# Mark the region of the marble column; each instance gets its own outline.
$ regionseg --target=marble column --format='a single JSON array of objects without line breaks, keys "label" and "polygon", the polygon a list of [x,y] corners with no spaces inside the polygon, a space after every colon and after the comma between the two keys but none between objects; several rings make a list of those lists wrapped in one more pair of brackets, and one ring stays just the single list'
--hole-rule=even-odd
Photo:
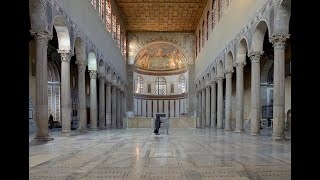
[{"label": "marble column", "polygon": [[152,117],[152,100],[147,100],[147,117]]},{"label": "marble column", "polygon": [[90,70],[89,74],[90,76],[90,129],[92,130],[96,130],[97,128],[97,91],[96,84],[97,72],[94,70]]},{"label": "marble column", "polygon": [[211,127],[216,127],[216,107],[217,109],[216,104],[217,104],[216,99],[216,83],[214,80],[211,84]]},{"label": "marble column", "polygon": [[119,107],[120,105],[119,109],[120,113],[119,114],[120,122],[119,120],[120,123],[119,124],[120,128],[123,128],[123,92],[121,89],[119,92],[119,97],[120,95],[119,100],[119,105],[120,103]]},{"label": "marble column", "polygon": [[78,105],[79,123],[78,130],[81,132],[86,132],[87,130],[87,116],[86,103],[85,84],[85,76],[86,64],[85,60],[79,60],[77,61],[78,67],[78,97],[79,101]]},{"label": "marble column", "polygon": [[260,135],[260,130],[261,112],[261,99],[260,80],[260,58],[263,53],[264,52],[251,52],[249,55],[251,62],[251,135]]},{"label": "marble column", "polygon": [[111,84],[110,82],[106,82],[106,126],[107,128],[111,128],[111,97],[112,99],[111,94]]},{"label": "marble column", "polygon": [[71,51],[69,50],[58,50],[58,52],[61,56],[61,104],[62,124],[62,134],[70,133],[71,131],[72,110],[71,90],[70,85],[71,87],[70,74],[70,64],[71,56],[73,55]]},{"label": "marble column", "polygon": [[36,44],[36,109],[35,113],[36,117],[35,118],[37,126],[37,133],[34,138],[34,139],[42,141],[46,141],[53,140],[53,138],[49,136],[48,123],[49,116],[48,115],[48,82],[47,57],[47,53],[48,41],[52,39],[52,35],[45,31],[31,31],[31,34],[34,35],[35,40]]},{"label": "marble column", "polygon": [[217,128],[224,128],[222,127],[223,113],[223,78],[221,77],[217,77],[218,87],[217,108]]},{"label": "marble column", "polygon": [[174,106],[174,100],[170,100],[170,117],[174,117],[174,113],[175,115],[174,111],[175,107]]},{"label": "marble column", "polygon": [[123,97],[122,95],[123,101],[123,117],[126,117],[127,107],[126,96],[127,98],[126,93],[126,88],[123,93]]},{"label": "marble column", "polygon": [[206,91],[205,89],[206,93],[206,114],[205,125],[206,127],[210,127],[210,122],[211,124],[210,119],[210,87],[208,84],[206,87]]},{"label": "marble column", "polygon": [[180,113],[179,104],[179,100],[175,100],[175,117],[180,117]]},{"label": "marble column", "polygon": [[120,89],[118,88],[116,88],[116,126],[117,128],[121,128],[120,125],[121,127],[121,122],[120,122],[121,120],[120,107],[121,109],[120,104],[121,104],[120,101]]},{"label": "marble column", "polygon": [[202,94],[200,89],[198,92],[198,103],[199,115],[198,128],[201,128],[202,124]]},{"label": "marble column", "polygon": [[205,127],[206,123],[205,121],[206,119],[206,110],[205,106],[206,100],[205,89],[204,87],[201,91],[201,95],[202,99],[201,101],[202,105],[201,104],[202,114],[201,123],[201,127]]},{"label": "marble column", "polygon": [[242,131],[243,133],[243,126],[244,110],[243,105],[244,107],[244,99],[243,95],[244,89],[243,74],[243,70],[246,63],[244,62],[239,62],[237,63],[236,64],[236,100],[237,98],[236,107],[236,125],[235,132],[241,133]]},{"label": "marble column", "polygon": [[105,76],[99,74],[99,128],[103,129],[106,128],[105,117]]},{"label": "marble column", "polygon": [[142,103],[142,115],[143,117],[147,117],[146,101],[148,100],[144,100],[143,98]]},{"label": "marble column", "polygon": [[112,93],[111,91],[112,95],[112,128],[116,128],[117,127],[116,124],[117,120],[116,122],[117,116],[117,111],[116,113],[117,108],[116,101],[116,86],[112,85]]},{"label": "marble column", "polygon": [[231,130],[231,124],[232,106],[232,76],[233,70],[227,70],[225,71],[226,81],[226,86],[225,93],[226,99],[225,104],[225,130]]},{"label": "marble column", "polygon": [[273,128],[272,139],[275,140],[281,140],[285,139],[284,131],[285,113],[285,46],[286,40],[291,36],[288,34],[276,34],[278,35],[273,35],[270,37],[270,41],[273,45],[274,49],[274,72],[273,103]]}]

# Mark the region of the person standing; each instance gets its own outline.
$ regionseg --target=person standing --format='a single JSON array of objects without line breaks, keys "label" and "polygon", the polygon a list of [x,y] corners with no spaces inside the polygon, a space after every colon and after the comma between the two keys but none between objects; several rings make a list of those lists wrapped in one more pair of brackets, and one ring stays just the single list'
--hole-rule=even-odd
[{"label": "person standing", "polygon": [[160,119],[161,118],[157,116],[156,119],[155,124],[155,128],[154,133],[157,135],[159,135],[159,130],[161,122],[162,123]]},{"label": "person standing", "polygon": [[52,114],[50,114],[49,119],[49,128],[52,129],[53,127],[53,118]]}]

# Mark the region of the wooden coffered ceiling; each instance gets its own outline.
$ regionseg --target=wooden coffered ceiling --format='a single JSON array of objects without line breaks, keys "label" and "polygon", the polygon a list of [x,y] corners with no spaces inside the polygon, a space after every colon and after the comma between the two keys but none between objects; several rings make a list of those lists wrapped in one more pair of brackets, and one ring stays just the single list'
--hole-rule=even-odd
[{"label": "wooden coffered ceiling", "polygon": [[190,32],[195,30],[204,8],[207,0],[115,0],[122,17],[126,25],[127,31],[167,31],[186,32]]}]

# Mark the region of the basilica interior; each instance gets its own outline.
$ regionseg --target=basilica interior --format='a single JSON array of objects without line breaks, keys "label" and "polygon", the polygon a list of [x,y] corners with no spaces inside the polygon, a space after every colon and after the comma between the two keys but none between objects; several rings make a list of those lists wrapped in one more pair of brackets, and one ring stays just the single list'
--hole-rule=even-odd
[{"label": "basilica interior", "polygon": [[[215,179],[228,180],[263,179],[282,180],[291,179],[291,33],[291,0],[80,0],[29,0],[30,35],[29,44],[29,179],[35,180],[52,179],[91,179],[167,179],[204,180]],[[155,121],[159,115],[162,122],[159,135],[154,133]]]}]

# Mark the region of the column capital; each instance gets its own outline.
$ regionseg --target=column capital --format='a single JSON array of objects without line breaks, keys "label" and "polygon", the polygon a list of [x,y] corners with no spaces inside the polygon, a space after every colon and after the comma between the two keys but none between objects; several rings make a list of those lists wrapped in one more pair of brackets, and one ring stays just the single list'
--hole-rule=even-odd
[{"label": "column capital", "polygon": [[225,74],[226,78],[232,78],[232,73],[235,72],[231,69],[232,70],[225,70]]},{"label": "column capital", "polygon": [[210,84],[208,84],[207,83],[206,88],[210,88]]},{"label": "column capital", "polygon": [[98,78],[100,79],[104,79],[105,77],[105,75],[101,73],[98,73]]},{"label": "column capital", "polygon": [[218,83],[223,82],[223,77],[217,77],[217,81]]},{"label": "column capital", "polygon": [[76,61],[76,63],[78,66],[78,71],[81,72],[85,72],[86,68],[86,62],[80,61]]},{"label": "column capital", "polygon": [[106,84],[105,82],[106,86],[111,86],[113,84],[111,82],[107,81],[106,80]]},{"label": "column capital", "polygon": [[290,34],[275,34],[273,35],[269,38],[269,42],[272,43],[274,48],[277,48],[284,49],[286,44],[286,40],[290,38]]},{"label": "column capital", "polygon": [[96,79],[97,77],[97,71],[93,70],[89,70],[89,73],[90,79]]},{"label": "column capital", "polygon": [[73,52],[72,52],[69,50],[59,50],[58,48],[57,52],[61,55],[61,60],[62,62],[66,62],[70,63],[71,57],[73,56]]},{"label": "column capital", "polygon": [[252,63],[259,63],[261,59],[262,54],[263,56],[264,51],[256,51],[254,52],[250,52],[248,55]]},{"label": "column capital", "polygon": [[237,68],[243,68],[246,64],[246,62],[236,62],[234,66]]},{"label": "column capital", "polygon": [[210,85],[212,86],[210,87],[214,87],[216,85],[216,81],[212,81]]},{"label": "column capital", "polygon": [[30,30],[31,35],[35,37],[36,43],[38,45],[42,45],[46,46],[48,45],[48,41],[52,39],[54,37],[50,34],[48,33],[50,32],[44,31],[40,31]]}]

